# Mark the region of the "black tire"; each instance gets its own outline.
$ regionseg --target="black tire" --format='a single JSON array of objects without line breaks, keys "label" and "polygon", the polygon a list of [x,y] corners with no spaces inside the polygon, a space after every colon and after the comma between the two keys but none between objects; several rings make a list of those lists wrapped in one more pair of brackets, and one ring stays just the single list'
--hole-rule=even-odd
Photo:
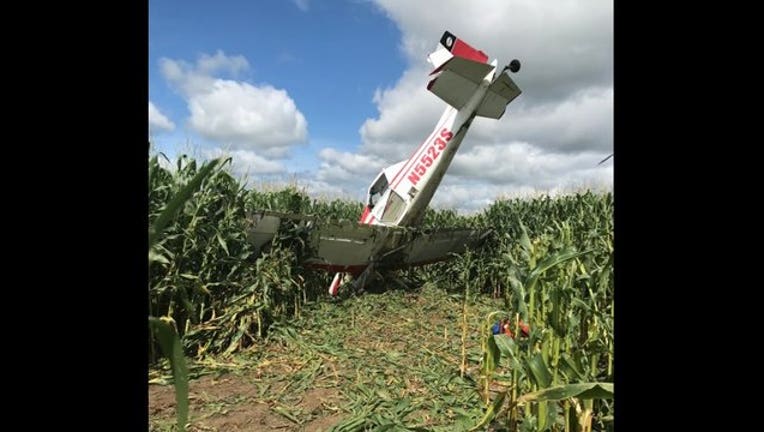
[{"label": "black tire", "polygon": [[513,73],[515,73],[519,71],[521,67],[520,61],[516,59],[514,59],[510,62],[509,67],[510,71]]}]

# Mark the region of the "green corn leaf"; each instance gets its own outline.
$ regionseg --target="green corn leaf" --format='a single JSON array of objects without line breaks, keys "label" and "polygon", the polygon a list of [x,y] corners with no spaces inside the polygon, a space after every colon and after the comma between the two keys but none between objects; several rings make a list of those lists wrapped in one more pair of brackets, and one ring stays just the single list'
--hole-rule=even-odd
[{"label": "green corn leaf", "polygon": [[523,283],[518,280],[514,275],[509,275],[508,279],[512,288],[515,298],[515,305],[507,305],[515,307],[513,308],[519,312],[522,320],[526,322],[528,321],[528,309],[526,305],[525,298],[526,291]]},{"label": "green corn leaf", "polygon": [[530,369],[531,375],[539,388],[546,388],[552,383],[552,376],[543,360],[541,353],[537,353],[527,361],[528,368]]},{"label": "green corn leaf", "polygon": [[526,226],[521,222],[520,223],[521,231],[521,235],[519,240],[525,254],[529,257],[532,255],[533,248],[528,234]]},{"label": "green corn leaf", "polygon": [[174,383],[177,407],[176,411],[177,415],[177,423],[180,431],[185,431],[185,426],[188,419],[189,403],[188,398],[188,371],[183,353],[181,342],[173,326],[170,324],[171,318],[165,317],[159,318],[149,317],[149,325],[163,352],[170,361]]},{"label": "green corn leaf", "polygon": [[584,380],[585,378],[582,372],[580,367],[565,353],[563,353],[560,358],[560,364],[562,368],[568,376],[571,376],[577,380]]},{"label": "green corn leaf", "polygon": [[[547,402],[540,402],[538,405],[538,430],[543,431],[547,430],[550,425],[554,422],[554,407],[549,405]],[[550,413],[552,417],[551,422],[549,421]]]},{"label": "green corn leaf", "polygon": [[149,257],[149,262],[158,262],[164,264],[169,264],[170,262],[165,256],[158,252],[153,248],[151,248],[148,255]]},{"label": "green corn leaf", "polygon": [[581,383],[556,386],[523,395],[519,398],[519,402],[552,401],[562,400],[574,397],[581,399],[612,399],[614,396],[614,387],[613,383],[599,382]]},{"label": "green corn leaf", "polygon": [[471,428],[470,432],[476,431],[480,429],[491,422],[498,413],[504,400],[506,396],[506,393],[501,393],[496,399],[488,408],[485,414],[478,424]]},{"label": "green corn leaf", "polygon": [[301,425],[302,423],[295,415],[290,412],[285,408],[281,406],[275,406],[271,409],[275,412],[279,414],[298,425]]},{"label": "green corn leaf", "polygon": [[489,337],[487,340],[487,349],[485,353],[485,372],[488,374],[492,373],[500,362],[501,354],[494,337]]},{"label": "green corn leaf", "polygon": [[517,345],[514,340],[505,334],[498,334],[493,336],[494,342],[501,354],[509,358],[515,358],[517,350]]},{"label": "green corn leaf", "polygon": [[226,242],[221,236],[219,232],[216,236],[217,240],[220,245],[224,250],[226,253],[226,255],[230,255]]},{"label": "green corn leaf", "polygon": [[221,164],[222,159],[218,158],[213,160],[208,163],[173,197],[153,223],[149,230],[149,246],[153,245],[157,239],[157,236],[173,218],[177,212],[199,187],[206,177],[207,178],[217,166]]},{"label": "green corn leaf", "polygon": [[583,252],[577,252],[573,250],[565,250],[560,252],[559,252],[545,258],[532,270],[526,283],[527,289],[530,290],[534,288],[539,277],[545,272],[551,268],[570,260],[591,252],[591,249]]}]

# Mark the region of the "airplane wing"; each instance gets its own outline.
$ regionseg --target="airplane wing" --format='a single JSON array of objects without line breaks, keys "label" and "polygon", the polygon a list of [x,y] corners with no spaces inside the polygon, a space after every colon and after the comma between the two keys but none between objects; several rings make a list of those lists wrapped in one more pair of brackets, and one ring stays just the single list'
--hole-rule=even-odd
[{"label": "airplane wing", "polygon": [[489,234],[491,230],[461,229],[441,229],[439,230],[423,230],[419,232],[399,251],[394,251],[384,259],[380,267],[392,269],[429,264],[449,259],[451,255],[464,252],[467,248],[479,245]]},{"label": "airplane wing", "polygon": [[306,245],[307,252],[303,264],[307,267],[315,268],[331,272],[345,272],[358,275],[373,261],[377,269],[396,269],[427,264],[448,259],[452,253],[461,253],[468,247],[477,246],[487,235],[490,230],[460,229],[446,229],[436,230],[377,225],[370,225],[347,221],[329,221],[318,224],[315,218],[269,212],[262,212],[250,218],[251,225],[248,238],[258,248],[262,248],[276,233],[283,219],[291,219],[299,221],[307,230]]}]

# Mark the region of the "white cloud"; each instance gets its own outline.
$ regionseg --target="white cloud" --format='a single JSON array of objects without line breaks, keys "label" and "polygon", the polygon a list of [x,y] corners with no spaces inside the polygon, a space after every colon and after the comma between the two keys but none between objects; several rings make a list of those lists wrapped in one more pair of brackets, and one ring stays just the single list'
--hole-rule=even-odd
[{"label": "white cloud", "polygon": [[380,157],[390,163],[407,157],[413,149],[431,130],[444,109],[445,105],[441,100],[426,90],[427,77],[429,72],[425,67],[415,67],[406,71],[393,88],[376,91],[373,99],[380,113],[378,118],[366,120],[359,130],[363,144],[360,150]]},{"label": "white cloud", "polygon": [[[478,5],[456,0],[442,1],[436,9],[430,4],[400,0],[375,0],[376,4],[397,24],[402,33],[401,48],[409,61],[408,68],[392,88],[378,89],[373,100],[379,111],[378,116],[366,120],[359,130],[362,142],[357,155],[321,152],[334,158],[335,162],[322,161],[322,177],[350,182],[362,174],[342,165],[339,160],[353,160],[353,156],[363,156],[384,166],[405,158],[432,129],[445,107],[445,103],[425,89],[431,69],[425,58],[436,46],[444,30],[448,30],[474,47],[483,51],[502,65],[517,57],[522,63],[521,71],[511,76],[524,92],[507,109],[505,116],[499,120],[476,118],[432,203],[434,207],[450,207],[472,212],[503,196],[565,193],[585,188],[612,189],[613,164],[597,166],[598,162],[613,151],[613,0],[538,2],[534,0],[485,0]],[[367,184],[375,176],[366,174],[363,183]]]},{"label": "white cloud", "polygon": [[385,165],[384,161],[372,155],[356,154],[338,151],[332,148],[324,148],[318,153],[321,160],[320,168],[317,175],[317,179],[321,181],[340,182],[352,182],[361,179],[366,182],[370,182]]},{"label": "white cloud", "polygon": [[[399,44],[409,63],[394,86],[376,90],[373,100],[379,113],[358,126],[362,144],[355,153],[328,147],[318,152],[319,164],[315,172],[292,173],[278,160],[287,156],[291,148],[307,140],[307,122],[286,91],[267,85],[253,85],[236,77],[250,67],[243,56],[226,56],[221,50],[213,55],[202,55],[193,65],[180,60],[161,59],[161,72],[188,102],[190,127],[242,162],[236,169],[283,179],[293,176],[312,194],[362,199],[366,188],[381,168],[404,159],[429,134],[446,105],[425,89],[431,67],[426,61],[427,54],[433,50],[445,29],[504,64],[517,57],[522,63],[521,71],[511,76],[524,92],[509,107],[501,120],[476,118],[431,204],[437,208],[447,207],[470,213],[502,197],[529,196],[545,193],[554,195],[584,188],[612,189],[613,163],[596,164],[613,151],[613,0],[482,0],[479,5],[459,0],[444,0],[435,7],[429,3],[400,0],[373,0],[376,5],[395,22],[402,36]],[[303,12],[309,9],[309,0],[292,0]]]},{"label": "white cloud", "polygon": [[458,0],[439,1],[437,8],[426,2],[411,2],[407,0],[374,0],[399,26],[403,35],[402,48],[412,63],[423,62],[429,52],[433,50],[444,30],[448,30],[463,40],[504,64],[517,57],[528,71],[523,77],[525,88],[533,90],[531,98],[536,99],[558,98],[594,83],[611,83],[613,66],[613,0],[564,0],[539,2],[535,0],[483,0],[479,5]]},{"label": "white cloud", "polygon": [[244,56],[226,56],[224,52],[219,50],[214,54],[216,55],[201,54],[197,62],[197,68],[199,73],[209,75],[219,71],[229,71],[235,75],[241,71],[249,69],[249,64]]},{"label": "white cloud", "polygon": [[307,141],[307,123],[302,113],[297,110],[295,103],[284,90],[279,90],[269,86],[256,87],[249,84],[226,80],[216,80],[209,92],[193,96],[189,101],[189,108],[191,115],[189,122],[190,126],[206,138],[220,142],[229,143],[237,148],[261,150],[267,156],[277,157],[284,156],[292,145]]},{"label": "white cloud", "polygon": [[299,175],[295,177],[295,182],[309,194],[309,195],[318,199],[332,201],[330,200],[339,199],[347,201],[362,201],[363,197],[358,195],[357,191],[353,191],[346,187],[340,186],[338,184],[314,179],[314,178]]},{"label": "white cloud", "polygon": [[249,68],[247,60],[241,56],[227,56],[221,50],[213,55],[201,55],[194,66],[184,61],[164,58],[160,59],[160,68],[163,75],[180,93],[186,100],[190,114],[188,125],[203,137],[227,148],[255,152],[262,158],[280,158],[286,156],[292,146],[307,142],[307,122],[285,90],[275,88],[267,84],[258,86],[242,81],[220,78],[221,74],[235,76]]},{"label": "white cloud", "polygon": [[608,167],[581,167],[575,170],[566,172],[552,178],[544,177],[532,183],[519,182],[489,183],[457,176],[445,176],[443,182],[433,198],[431,206],[437,209],[454,209],[461,213],[472,213],[482,209],[499,199],[525,198],[545,195],[554,196],[586,190],[601,192],[613,190],[612,180],[613,170],[612,165]]},{"label": "white cloud", "polygon": [[171,121],[149,100],[148,112],[149,122],[149,129],[151,132],[160,131],[171,131],[175,128],[175,124]]},{"label": "white cloud", "polygon": [[480,145],[460,153],[459,158],[455,158],[449,174],[467,179],[480,179],[489,183],[511,185],[528,185],[542,189],[556,186],[559,181],[571,173],[593,169],[604,157],[602,153],[593,153],[585,152],[572,155],[561,153],[544,152],[538,148],[522,142],[513,142],[499,145]]},{"label": "white cloud", "polygon": [[493,143],[505,143],[508,139],[529,142],[546,151],[561,152],[572,154],[583,151],[611,152],[613,141],[613,104],[614,94],[613,87],[600,88],[589,87],[555,103],[534,104],[526,104],[515,106],[515,101],[509,105],[504,117],[498,121],[492,119],[476,118],[465,141]]},{"label": "white cloud", "polygon": [[257,175],[280,174],[285,173],[285,168],[281,163],[262,157],[251,151],[245,150],[231,150],[227,151],[220,148],[215,148],[203,151],[204,156],[209,159],[221,157],[231,157],[231,170],[234,175],[241,178],[245,178],[251,175]]},{"label": "white cloud", "polygon": [[292,0],[295,4],[301,11],[306,12],[309,10],[309,0]]}]

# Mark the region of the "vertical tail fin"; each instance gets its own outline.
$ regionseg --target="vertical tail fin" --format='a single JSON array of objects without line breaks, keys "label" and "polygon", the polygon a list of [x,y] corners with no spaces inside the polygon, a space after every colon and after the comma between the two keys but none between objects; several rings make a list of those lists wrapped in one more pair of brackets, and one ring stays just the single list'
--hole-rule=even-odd
[{"label": "vertical tail fin", "polygon": [[459,39],[448,31],[445,31],[440,40],[437,49],[428,56],[428,60],[436,69],[453,57],[459,57],[481,63],[486,63],[489,57],[484,52],[473,47],[464,41]]},{"label": "vertical tail fin", "polygon": [[459,39],[448,31],[445,31],[440,41],[441,45],[450,51],[452,55],[483,63],[486,63],[489,56],[480,50],[476,49],[462,40]]}]

